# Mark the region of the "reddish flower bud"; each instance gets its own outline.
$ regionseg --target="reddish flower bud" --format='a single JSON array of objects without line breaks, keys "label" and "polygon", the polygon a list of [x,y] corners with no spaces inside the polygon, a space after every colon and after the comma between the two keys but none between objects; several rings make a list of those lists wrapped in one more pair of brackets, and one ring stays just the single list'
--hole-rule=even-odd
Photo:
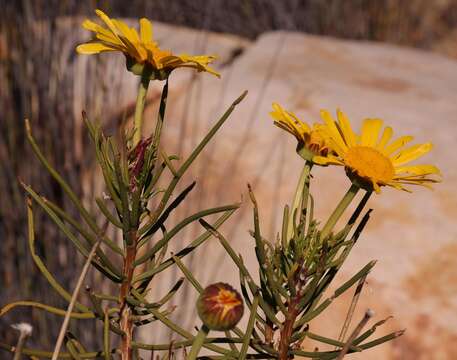
[{"label": "reddish flower bud", "polygon": [[243,301],[239,293],[229,285],[221,282],[206,287],[198,299],[197,304],[197,311],[202,321],[209,329],[223,331],[233,329],[242,317],[244,310],[244,306]]},{"label": "reddish flower bud", "polygon": [[130,188],[132,192],[136,191],[137,179],[141,173],[143,169],[144,162],[146,151],[148,147],[152,142],[152,138],[150,137],[146,140],[141,139],[134,149],[131,150],[128,156],[129,168],[129,173],[131,178],[130,183]]}]

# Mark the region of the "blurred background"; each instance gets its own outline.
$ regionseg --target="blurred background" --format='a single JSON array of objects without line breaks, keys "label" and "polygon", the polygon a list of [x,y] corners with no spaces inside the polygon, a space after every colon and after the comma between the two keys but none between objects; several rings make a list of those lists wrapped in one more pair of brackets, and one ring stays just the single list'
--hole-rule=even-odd
[{"label": "blurred background", "polygon": [[[13,300],[33,298],[61,308],[65,304],[51,291],[31,260],[27,243],[24,194],[18,185],[18,178],[32,185],[38,191],[78,218],[78,215],[55,182],[43,171],[24,138],[23,119],[30,118],[37,141],[52,163],[90,207],[93,193],[97,191],[97,174],[87,137],[81,124],[80,114],[83,109],[93,118],[100,118],[108,131],[115,133],[132,114],[137,81],[124,71],[121,57],[110,56],[80,57],[75,54],[74,47],[88,38],[87,32],[79,29],[82,18],[92,17],[95,8],[101,8],[112,17],[135,18],[145,17],[164,24],[158,26],[157,35],[164,47],[183,46],[178,34],[195,35],[184,50],[193,53],[217,52],[222,56],[215,67],[224,73],[215,100],[208,100],[203,82],[188,82],[194,77],[180,78],[173,96],[180,99],[179,111],[170,113],[181,123],[168,135],[170,146],[180,153],[192,146],[205,126],[190,125],[188,118],[200,118],[211,102],[211,114],[217,114],[232,97],[228,89],[234,77],[230,66],[244,54],[257,46],[265,61],[259,69],[259,82],[245,116],[249,125],[259,116],[265,117],[269,106],[268,89],[274,82],[274,71],[284,53],[282,48],[286,32],[279,32],[275,42],[257,42],[265,33],[279,30],[351,40],[376,42],[404,46],[432,53],[426,60],[442,57],[445,64],[453,64],[457,58],[457,0],[232,0],[130,0],[90,1],[68,0],[0,0],[0,300],[0,305]],[[71,246],[41,211],[35,211],[37,251],[52,271],[56,271],[60,282],[72,289],[81,261]],[[60,326],[60,321],[41,312],[24,309],[0,318],[0,341],[14,344],[16,336],[8,326],[14,322],[26,321],[34,323],[35,335],[28,344],[50,349]],[[239,154],[246,152],[243,145],[252,134],[252,125],[238,135]],[[202,182],[213,191],[215,201],[225,198],[217,184],[206,179]],[[226,165],[235,173],[247,167],[234,156]],[[288,191],[283,189],[267,195],[281,203],[288,200]],[[88,347],[97,345],[90,331],[81,334]],[[153,109],[159,93],[153,86],[150,92],[149,106]],[[287,172],[283,169],[274,172],[285,176],[269,180],[277,185],[285,181]],[[402,353],[398,359],[422,359],[420,353]],[[390,92],[402,85],[394,82],[380,83]],[[307,48],[309,56],[313,57],[314,43],[318,38],[312,37]],[[306,71],[306,66],[299,67],[303,58],[297,56],[294,61],[298,71]],[[200,187],[196,196],[198,206],[205,206]],[[409,57],[417,53],[405,51],[402,57],[407,68]],[[196,171],[196,177],[206,171],[201,165]],[[188,236],[195,236],[197,229],[189,229]],[[274,234],[275,220],[268,232]],[[97,281],[97,274],[91,274],[91,281]],[[231,225],[242,224],[241,219]],[[446,77],[446,72],[435,76]],[[260,178],[265,175],[254,173]]]}]

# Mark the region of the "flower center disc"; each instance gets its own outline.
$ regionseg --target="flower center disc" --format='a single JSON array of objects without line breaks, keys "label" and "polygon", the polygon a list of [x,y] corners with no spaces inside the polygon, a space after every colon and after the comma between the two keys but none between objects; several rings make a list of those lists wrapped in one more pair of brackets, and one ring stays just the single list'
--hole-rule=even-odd
[{"label": "flower center disc", "polygon": [[234,308],[239,305],[243,303],[239,300],[234,292],[222,289],[220,289],[218,294],[210,299],[214,301],[215,301],[214,307],[222,308],[221,320],[222,319],[224,319],[229,312]]},{"label": "flower center disc", "polygon": [[374,148],[365,146],[356,146],[349,149],[345,157],[345,165],[349,168],[357,173],[361,177],[376,183],[385,184],[392,180],[395,173],[393,165],[390,159]]},{"label": "flower center disc", "polygon": [[218,294],[216,298],[216,300],[220,305],[232,307],[237,305],[241,303],[240,302],[234,293],[230,291],[228,291],[221,289]]}]

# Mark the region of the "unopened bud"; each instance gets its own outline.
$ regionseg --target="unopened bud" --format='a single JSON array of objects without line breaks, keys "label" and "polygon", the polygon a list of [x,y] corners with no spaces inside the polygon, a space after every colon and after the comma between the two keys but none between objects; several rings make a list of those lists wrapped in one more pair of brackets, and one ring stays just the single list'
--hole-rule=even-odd
[{"label": "unopened bud", "polygon": [[221,282],[206,287],[198,299],[197,304],[197,311],[202,321],[209,329],[223,331],[233,329],[240,320],[244,311],[244,306],[243,301],[239,293],[229,285]]}]

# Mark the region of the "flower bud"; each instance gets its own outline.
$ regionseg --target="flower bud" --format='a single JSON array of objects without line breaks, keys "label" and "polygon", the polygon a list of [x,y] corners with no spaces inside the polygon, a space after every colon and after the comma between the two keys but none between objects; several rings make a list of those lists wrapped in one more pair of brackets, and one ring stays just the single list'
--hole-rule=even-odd
[{"label": "flower bud", "polygon": [[223,331],[233,329],[242,317],[244,309],[243,301],[239,293],[229,285],[221,282],[207,286],[200,295],[197,301],[197,308],[198,314],[202,321],[209,329]]}]

